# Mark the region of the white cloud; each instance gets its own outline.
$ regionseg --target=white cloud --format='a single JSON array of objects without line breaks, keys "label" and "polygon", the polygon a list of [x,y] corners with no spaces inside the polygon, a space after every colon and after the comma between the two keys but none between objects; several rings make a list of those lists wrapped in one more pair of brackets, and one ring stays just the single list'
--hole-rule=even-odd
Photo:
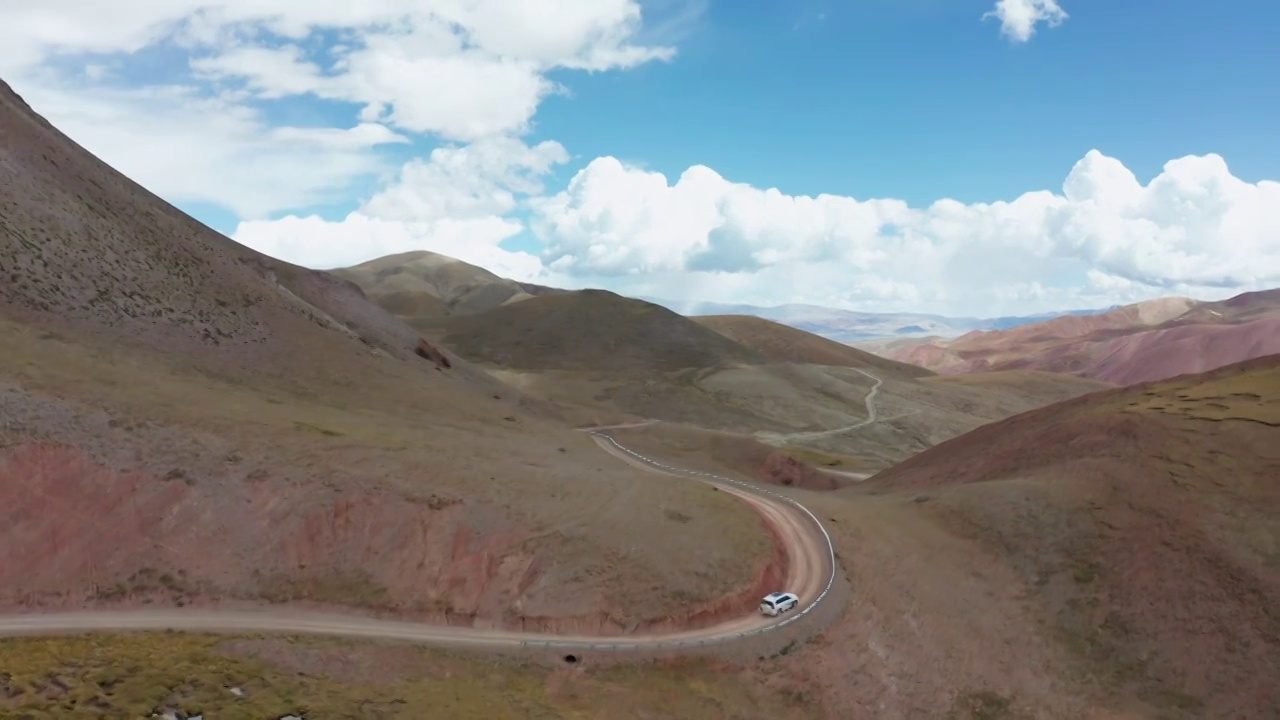
[{"label": "white cloud", "polygon": [[1061,192],[1031,191],[1009,202],[966,204],[946,199],[915,209],[898,200],[791,196],[727,181],[709,168],[695,165],[670,184],[663,174],[628,167],[613,158],[598,158],[576,175],[562,193],[536,201],[533,226],[548,244],[546,263],[553,270],[640,293],[731,302],[808,302],[866,309],[930,310],[952,314],[1032,311],[1088,306],[1171,293],[1211,296],[1280,285],[1280,182],[1248,183],[1233,176],[1220,156],[1187,157],[1171,161],[1145,186],[1119,161],[1092,150],[1069,172]]},{"label": "white cloud", "polygon": [[1056,27],[1062,24],[1069,16],[1060,6],[1056,0],[997,0],[994,8],[983,15],[983,20],[993,16],[1000,21],[1002,34],[1016,42],[1028,42],[1036,33],[1036,26],[1043,23],[1049,27]]},{"label": "white cloud", "polygon": [[[437,134],[453,140],[472,140],[494,134],[523,133],[542,99],[557,89],[545,73],[558,68],[599,71],[672,58],[673,47],[635,45],[630,40],[642,26],[639,0],[371,0],[316,0],[304,3],[287,0],[142,0],[108,6],[88,0],[62,0],[50,4],[25,3],[8,10],[0,31],[0,74],[19,74],[52,57],[82,53],[131,53],[170,39],[193,50],[192,68],[203,78],[243,83],[260,98],[276,98],[305,94],[357,103],[386,113],[386,122],[408,131]],[[343,41],[322,53],[310,52],[327,39],[323,32],[339,32]]]},{"label": "white cloud", "polygon": [[[657,42],[642,42],[638,0],[314,0],[142,0],[109,6],[87,0],[54,0],[8,8],[0,28],[0,69],[39,112],[107,162],[170,200],[220,203],[242,218],[234,237],[265,252],[313,267],[336,267],[415,248],[444,252],[510,277],[572,287],[600,285],[635,294],[762,304],[802,302],[870,310],[925,310],[954,314],[994,314],[1104,305],[1171,293],[1210,297],[1280,284],[1280,184],[1242,182],[1214,155],[1176,159],[1145,186],[1118,160],[1091,151],[1067,175],[1060,191],[1036,190],[1004,203],[966,204],[946,199],[915,209],[901,200],[792,195],[730,181],[706,166],[692,166],[673,180],[605,156],[588,163],[561,191],[546,194],[542,184],[570,155],[558,142],[523,142],[542,99],[561,90],[549,75],[556,70],[599,71],[670,59],[675,51]],[[1011,40],[1023,42],[1068,18],[1055,0],[998,0],[990,13]],[[262,103],[306,96],[332,101],[308,128],[271,123]],[[393,179],[347,217],[333,222],[303,210],[316,203],[351,199],[356,183],[373,174]],[[421,133],[449,143],[391,173],[385,146],[404,146]],[[137,51],[162,47],[190,52],[190,66],[141,67]],[[545,255],[509,252],[501,244],[528,230],[546,241]],[[167,84],[127,87],[125,80],[162,70]],[[668,6],[702,7],[703,0],[661,0]],[[297,213],[278,222],[262,219],[288,209]]]},{"label": "white cloud", "polygon": [[517,208],[518,196],[542,193],[542,179],[554,166],[569,161],[567,151],[558,143],[547,140],[531,147],[514,138],[500,137],[476,142],[466,146],[436,148],[428,159],[411,161],[402,168],[398,181],[382,190],[365,204],[363,211],[381,219],[403,221],[472,218],[506,214]]},{"label": "white cloud", "polygon": [[377,146],[405,143],[408,139],[380,124],[365,123],[346,128],[271,127],[258,112],[227,97],[210,96],[183,86],[158,86],[134,90],[67,88],[51,83],[26,90],[24,99],[65,133],[131,179],[175,202],[198,201],[219,204],[246,218],[261,217],[281,208],[303,207],[345,198],[354,179],[388,169],[373,151]]},{"label": "white cloud", "polygon": [[514,138],[497,136],[465,146],[437,148],[427,160],[415,160],[405,165],[397,180],[341,221],[328,221],[316,216],[291,216],[278,221],[242,221],[233,236],[238,241],[274,256],[320,268],[348,266],[379,256],[418,249],[441,252],[484,267],[505,276],[530,281],[546,278],[540,259],[529,254],[505,251],[498,244],[524,231],[524,224],[508,216],[526,196],[542,192],[542,178],[569,157],[562,146],[549,140],[530,146]]},{"label": "white cloud", "polygon": [[539,259],[531,255],[507,251],[499,247],[499,243],[519,233],[523,226],[518,222],[495,216],[462,219],[446,218],[429,221],[392,221],[375,218],[358,211],[336,223],[313,215],[305,217],[290,216],[277,221],[249,221],[240,223],[233,237],[236,241],[273,256],[321,269],[345,267],[377,257],[414,250],[432,250],[487,268],[500,275],[521,280],[535,280],[543,275]]},{"label": "white cloud", "polygon": [[[526,133],[542,99],[561,90],[546,74],[558,69],[601,71],[672,58],[672,47],[634,42],[642,22],[639,0],[429,0],[137,0],[107,5],[89,0],[12,3],[0,24],[0,75],[57,127],[128,175],[170,200],[213,202],[251,219],[334,200],[349,201],[353,186],[368,175],[389,170],[377,146],[407,142],[406,133],[434,139],[472,141]],[[304,110],[310,128],[280,127],[267,121],[263,103],[307,97],[337,102]],[[137,77],[163,75],[163,84],[137,81]],[[163,61],[147,60],[146,49],[165,54]],[[180,61],[169,57],[176,49],[188,55]]]},{"label": "white cloud", "polygon": [[[709,168],[694,165],[672,183],[662,174],[628,166],[609,156],[592,161],[558,193],[540,196],[543,177],[567,155],[557,143],[529,146],[508,137],[464,147],[436,150],[429,161],[408,164],[398,181],[339,223],[312,217],[242,224],[234,237],[265,252],[317,267],[349,265],[378,256],[415,249],[440,251],[517,279],[567,287],[601,286],[635,295],[766,305],[797,302],[871,311],[930,311],[953,315],[1017,314],[1110,305],[1170,294],[1212,298],[1280,284],[1280,182],[1248,183],[1232,176],[1222,158],[1213,155],[1172,160],[1145,186],[1119,161],[1092,150],[1071,169],[1060,192],[1033,191],[1007,202],[966,204],[946,198],[916,209],[899,200],[793,196],[726,180]],[[526,229],[511,213],[527,209],[547,251],[540,256],[503,250],[501,243]]]}]

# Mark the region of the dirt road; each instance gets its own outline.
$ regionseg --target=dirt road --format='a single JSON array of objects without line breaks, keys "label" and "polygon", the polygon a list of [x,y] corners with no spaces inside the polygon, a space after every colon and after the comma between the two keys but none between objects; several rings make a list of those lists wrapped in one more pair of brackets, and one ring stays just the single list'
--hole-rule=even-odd
[{"label": "dirt road", "polygon": [[874,384],[865,397],[864,402],[867,414],[867,418],[857,423],[847,426],[828,430],[787,434],[764,431],[755,433],[754,436],[761,441],[774,444],[812,440],[843,434],[867,426],[876,422],[878,418],[875,399],[882,384],[883,380],[862,369],[855,370],[873,380]]},{"label": "dirt road", "polygon": [[200,632],[262,632],[390,639],[444,646],[478,648],[545,647],[619,649],[688,645],[692,649],[706,643],[721,642],[787,625],[803,616],[828,592],[834,579],[834,553],[829,537],[816,518],[796,502],[775,493],[733,480],[698,472],[679,470],[636,454],[594,428],[587,429],[603,450],[647,471],[693,477],[731,493],[748,503],[776,530],[786,549],[788,560],[788,588],[802,598],[796,609],[780,618],[768,618],[756,612],[706,628],[665,634],[617,636],[567,636],[452,627],[352,616],[267,608],[259,610],[188,609],[98,610],[0,616],[0,636],[67,634],[94,631],[176,630]]}]

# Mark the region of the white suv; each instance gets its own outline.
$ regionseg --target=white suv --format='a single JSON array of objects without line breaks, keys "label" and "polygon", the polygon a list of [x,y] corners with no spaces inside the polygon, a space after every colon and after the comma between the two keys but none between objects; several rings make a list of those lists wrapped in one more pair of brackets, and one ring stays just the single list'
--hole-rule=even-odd
[{"label": "white suv", "polygon": [[794,608],[798,605],[799,598],[796,594],[789,592],[774,592],[764,597],[761,602],[760,609],[763,614],[770,616],[775,616],[788,611]]}]

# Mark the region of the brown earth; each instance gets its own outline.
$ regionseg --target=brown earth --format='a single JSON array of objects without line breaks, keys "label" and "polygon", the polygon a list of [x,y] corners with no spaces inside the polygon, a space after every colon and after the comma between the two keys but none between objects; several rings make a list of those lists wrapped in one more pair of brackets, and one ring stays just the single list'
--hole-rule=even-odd
[{"label": "brown earth", "polygon": [[743,363],[760,364],[765,361],[758,353],[665,308],[603,290],[584,290],[568,293],[548,295],[494,308],[482,313],[449,319],[441,338],[446,345],[474,361],[516,370],[543,371],[554,370],[587,371],[634,376]]},{"label": "brown earth", "polygon": [[1140,303],[1093,316],[1066,316],[1002,331],[974,332],[952,340],[933,338],[887,344],[875,349],[887,357],[948,374],[1014,369],[1036,369],[1071,373],[1123,385],[1168,378],[1183,374],[1204,372],[1244,360],[1280,352],[1280,290],[1245,294],[1225,301],[1209,303],[1179,298],[1167,298]]},{"label": "brown earth", "polygon": [[[559,299],[557,325],[526,312],[527,328],[506,329],[490,318],[560,296],[527,299],[464,318],[488,334],[462,353],[439,336],[468,327],[458,315],[416,332],[367,300],[356,285],[257,255],[209,231],[84,154],[0,89],[0,321],[0,603],[0,609],[278,603],[435,619],[463,625],[583,632],[696,626],[742,608],[778,577],[781,558],[759,518],[722,492],[618,463],[565,423],[651,418],[677,421],[615,431],[658,457],[743,473],[811,506],[831,532],[854,595],[837,621],[816,638],[758,658],[737,644],[717,650],[733,664],[666,674],[660,664],[624,670],[619,684],[585,669],[549,674],[538,700],[503,677],[483,675],[462,704],[457,683],[413,689],[414,711],[452,691],[458,713],[577,712],[596,717],[788,717],[986,718],[1275,717],[1280,711],[1277,489],[1280,380],[1275,357],[1198,376],[1079,397],[1102,384],[1033,370],[925,378],[882,377],[877,422],[801,447],[773,447],[752,437],[758,430],[808,432],[857,425],[872,381],[855,366],[784,362],[691,323],[602,294],[588,295],[604,313]],[[156,646],[53,653],[53,657],[120,657],[115,679],[180,690],[184,679],[145,674],[146,666],[205,668],[217,652],[351,678],[355,662],[383,679],[408,663],[400,649],[357,645],[320,656],[310,647],[263,639],[186,648],[199,663],[156,650],[180,646],[171,636]],[[406,713],[400,697],[343,687],[339,698],[313,687],[290,690],[336,707]],[[22,688],[67,698],[79,677],[45,663],[20,678]],[[929,446],[938,446],[862,483],[842,474],[876,471]],[[556,352],[592,359],[578,371],[552,362]],[[1240,320],[1259,310],[1255,299],[1227,307]],[[18,685],[6,664],[3,704]],[[30,643],[16,653],[25,662],[42,651]],[[592,693],[608,694],[608,705],[579,701]]]},{"label": "brown earth", "polygon": [[[1032,409],[1112,387],[1106,383],[1039,371],[1008,371],[969,375],[928,377],[918,381],[886,381],[876,400],[881,420],[845,433],[822,438],[794,441],[761,433],[755,436],[677,422],[666,422],[610,431],[629,447],[680,462],[685,467],[711,472],[729,470],[750,481],[816,490],[833,490],[861,480],[931,446],[989,423]],[[740,386],[735,390],[749,399],[748,389]]]},{"label": "brown earth", "polygon": [[[503,626],[594,629],[709,621],[696,610],[752,594],[777,559],[770,537],[750,508],[703,485],[642,474],[605,456],[556,409],[506,385],[431,338],[426,340],[367,299],[356,284],[265,257],[208,229],[107,167],[32,112],[7,86],[0,86],[0,403],[0,491],[7,522],[0,528],[0,604],[6,608],[221,600],[316,603]],[[678,506],[687,520],[677,523],[663,513]]]},{"label": "brown earth", "polygon": [[[1051,649],[1052,674],[1032,665],[1020,671],[1087,688],[1111,707],[1146,717],[1273,717],[1280,708],[1280,444],[1280,356],[1270,356],[1199,375],[1098,393],[997,422],[941,444],[844,492],[856,503],[915,505],[913,514],[955,542],[999,562],[981,568],[980,584],[1018,607],[1015,618]],[[1035,656],[1018,654],[1020,665]]]},{"label": "brown earth", "polygon": [[475,313],[542,295],[564,292],[560,290],[502,278],[482,268],[442,255],[426,251],[414,251],[379,258],[352,267],[329,271],[332,275],[359,284],[371,299],[411,325],[431,324],[447,315]]},{"label": "brown earth", "polygon": [[[938,445],[862,483],[843,483],[835,493],[820,487],[783,490],[822,516],[855,592],[839,621],[785,657],[763,658],[748,672],[814,700],[813,717],[970,718],[1271,718],[1280,713],[1280,413],[1280,356],[1270,356],[1204,374],[1122,389],[1108,389],[992,423]],[[629,445],[655,454],[670,447],[674,463],[715,472],[728,466],[750,478],[740,437],[701,435],[662,424],[615,431]],[[1057,382],[1045,372],[1015,371],[929,379],[975,391]]]},{"label": "brown earth", "polygon": [[[534,298],[471,315],[451,317],[428,335],[516,388],[557,408],[561,415],[583,425],[651,418],[686,427],[755,438],[785,449],[796,460],[806,450],[861,459],[858,469],[881,469],[924,448],[989,421],[1107,386],[1067,375],[1014,373],[979,390],[935,381],[928,372],[874,356],[795,329],[752,318],[689,319],[652,304],[602,291],[581,291]],[[865,398],[877,380],[885,381],[878,401],[885,409],[879,421],[866,427]],[[781,454],[772,461],[780,472],[788,462]],[[797,479],[808,471],[797,467],[787,472]],[[758,466],[765,459],[750,458]]]},{"label": "brown earth", "polygon": [[550,669],[499,657],[480,657],[397,643],[356,642],[329,638],[228,637],[162,633],[116,635],[96,634],[70,638],[0,638],[0,715],[45,720],[73,717],[150,718],[156,710],[215,718],[277,718],[289,715],[387,720],[590,718],[594,720],[633,720],[661,718],[720,720],[765,717],[781,720],[809,720],[817,706],[811,698],[723,662],[678,659],[644,666],[602,667],[589,662]]},{"label": "brown earth", "polygon": [[882,375],[914,378],[933,374],[918,366],[895,361],[785,325],[758,317],[742,315],[692,316],[695,322],[758,352],[772,362],[849,367],[880,371]]}]

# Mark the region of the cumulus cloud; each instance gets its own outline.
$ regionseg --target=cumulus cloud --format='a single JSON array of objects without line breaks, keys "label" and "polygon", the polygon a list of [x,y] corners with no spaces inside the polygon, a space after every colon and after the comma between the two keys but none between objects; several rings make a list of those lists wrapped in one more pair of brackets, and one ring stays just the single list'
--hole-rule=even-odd
[{"label": "cumulus cloud", "polygon": [[728,302],[808,302],[961,313],[997,307],[1013,311],[1030,306],[1037,310],[1178,292],[1206,295],[1280,285],[1280,182],[1249,183],[1233,176],[1221,156],[1185,157],[1171,161],[1145,186],[1120,161],[1092,150],[1071,169],[1060,192],[1035,191],[1006,202],[965,204],[947,198],[917,209],[899,200],[793,196],[726,180],[709,168],[695,165],[671,183],[660,173],[627,166],[613,158],[598,158],[577,174],[563,192],[534,201],[533,227],[547,244],[546,264],[551,270],[656,294],[688,295],[694,284],[712,300]]},{"label": "cumulus cloud", "polygon": [[[272,254],[321,268],[348,265],[382,255],[416,249],[441,251],[517,279],[574,288],[596,286],[641,296],[767,305],[796,302],[873,311],[929,311],[955,315],[1012,314],[1110,305],[1170,294],[1217,297],[1280,284],[1280,182],[1249,183],[1234,177],[1223,159],[1215,155],[1175,159],[1145,185],[1117,159],[1092,150],[1069,171],[1059,191],[1031,191],[1009,201],[967,204],[946,198],[920,208],[895,199],[859,199],[835,195],[795,196],[728,180],[706,166],[693,166],[674,179],[603,156],[589,163],[558,192],[547,194],[541,186],[551,169],[567,160],[566,149],[553,142],[530,146],[510,137],[435,151],[429,160],[408,165],[395,182],[341,222],[311,217],[241,224],[236,239]],[[530,230],[545,243],[543,253],[509,252],[501,243]]]},{"label": "cumulus cloud", "polygon": [[345,128],[305,128],[269,125],[260,112],[225,96],[209,95],[184,86],[164,86],[135,89],[67,87],[51,83],[24,91],[25,99],[64,132],[125,175],[174,202],[194,201],[218,204],[246,218],[262,217],[281,208],[303,207],[345,198],[356,179],[390,170],[376,149],[409,142],[403,135],[377,123],[357,123]]},{"label": "cumulus cloud", "polygon": [[475,218],[445,218],[429,221],[402,221],[384,220],[356,211],[336,223],[314,215],[302,217],[290,216],[274,221],[248,221],[240,223],[233,236],[236,241],[270,255],[320,269],[346,267],[377,257],[415,250],[427,250],[443,253],[513,279],[532,281],[546,276],[540,260],[531,254],[504,250],[498,244],[522,231],[520,222],[494,216]]},{"label": "cumulus cloud", "polygon": [[[336,267],[411,249],[437,250],[514,278],[570,287],[603,286],[631,294],[769,305],[795,301],[868,310],[987,314],[1096,306],[1172,293],[1206,297],[1280,285],[1280,183],[1240,181],[1217,155],[1177,158],[1145,185],[1118,160],[1091,151],[1071,169],[1060,189],[1032,191],[1005,202],[966,204],[946,198],[920,208],[895,199],[791,195],[734,181],[700,164],[672,178],[603,156],[588,163],[564,187],[544,188],[551,171],[569,161],[568,150],[557,142],[528,143],[524,138],[543,98],[563,90],[552,79],[554,71],[619,69],[672,58],[672,47],[638,41],[642,14],[638,0],[371,0],[142,0],[109,6],[87,0],[60,0],[9,7],[0,26],[0,69],[39,112],[106,161],[172,201],[217,202],[242,218],[233,237],[270,254],[313,267]],[[1068,18],[1055,0],[998,0],[989,14],[1011,40],[1022,42]],[[317,204],[350,200],[371,176],[389,182],[336,222],[305,210]],[[325,101],[310,123],[272,123],[271,109],[300,98]],[[389,153],[426,138],[442,144],[424,158],[392,161]],[[523,234],[543,241],[543,253],[513,252],[503,246]],[[143,64],[147,53],[183,52],[191,62]],[[666,4],[701,5],[701,0],[662,0]]]},{"label": "cumulus cloud", "polygon": [[1062,24],[1069,16],[1060,6],[1056,0],[997,0],[994,8],[983,15],[983,19],[994,17],[1000,21],[1002,34],[1016,42],[1028,42],[1035,34],[1037,25],[1043,24],[1049,27],[1056,27]]},{"label": "cumulus cloud", "polygon": [[558,89],[545,75],[554,69],[610,70],[673,57],[672,47],[637,45],[630,41],[642,26],[639,0],[560,0],[553,2],[522,0],[381,0],[361,3],[348,0],[171,0],[145,0],[108,6],[88,0],[66,0],[56,3],[25,3],[7,11],[0,30],[0,74],[16,74],[53,57],[134,52],[169,41],[192,51],[192,68],[204,79],[237,84],[261,99],[305,94],[355,103],[399,129],[463,140],[524,131],[542,99]]},{"label": "cumulus cloud", "polygon": [[382,219],[408,221],[453,218],[472,218],[506,214],[517,208],[518,197],[542,193],[542,179],[554,166],[567,162],[569,157],[564,147],[555,141],[546,141],[530,146],[513,137],[495,137],[462,146],[436,148],[426,160],[413,160],[404,166],[397,181],[382,190],[365,204],[364,211]]},{"label": "cumulus cloud", "polygon": [[529,145],[513,137],[494,137],[467,145],[436,148],[426,160],[414,160],[403,167],[397,179],[340,221],[329,221],[314,215],[302,217],[292,215],[277,221],[240,222],[233,239],[269,254],[318,268],[349,266],[379,256],[422,249],[445,253],[513,279],[530,281],[548,278],[540,259],[530,254],[504,250],[500,244],[526,230],[523,223],[508,216],[534,195],[543,192],[543,179],[555,166],[568,161],[567,151],[553,140]]},{"label": "cumulus cloud", "polygon": [[[137,0],[109,5],[89,0],[60,0],[50,3],[16,3],[0,25],[0,72],[36,109],[88,149],[170,200],[215,202],[250,220],[350,197],[351,190],[374,174],[388,174],[386,146],[420,140],[468,142],[524,134],[542,99],[562,89],[547,76],[557,70],[604,71],[672,58],[673,47],[634,42],[642,21],[639,0],[387,0],[311,0]],[[267,121],[281,100],[315,102],[303,113],[309,127],[289,127]]]}]

